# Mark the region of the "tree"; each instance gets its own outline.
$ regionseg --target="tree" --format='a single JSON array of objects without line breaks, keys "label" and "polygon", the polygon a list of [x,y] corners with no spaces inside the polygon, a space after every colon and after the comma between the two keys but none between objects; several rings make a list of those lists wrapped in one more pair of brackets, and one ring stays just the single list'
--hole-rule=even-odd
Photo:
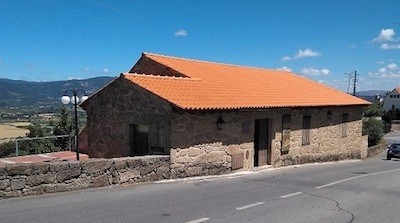
[{"label": "tree", "polygon": [[44,135],[43,129],[42,129],[40,125],[34,124],[32,126],[32,124],[28,126],[29,134],[28,132],[27,137],[31,138],[36,137],[43,137]]},{"label": "tree", "polygon": [[382,138],[384,133],[384,126],[382,121],[374,118],[368,118],[364,120],[363,121],[363,126],[362,131],[363,135],[368,135],[368,146],[372,146],[377,145]]},{"label": "tree", "polygon": [[68,135],[72,133],[74,129],[71,117],[71,113],[63,106],[61,109],[60,119],[59,120],[55,127],[54,131],[54,135]]},{"label": "tree", "polygon": [[[53,131],[53,134],[56,135],[70,135],[73,131],[74,129],[73,124],[71,118],[71,113],[63,106],[61,109],[61,111],[60,118]],[[65,150],[67,143],[65,138],[60,138],[56,140],[56,146],[61,146],[62,150]]]},{"label": "tree", "polygon": [[0,145],[0,158],[8,157],[15,152],[15,143],[13,141],[10,141],[2,143]]},{"label": "tree", "polygon": [[367,117],[381,117],[383,113],[383,107],[382,103],[377,103],[375,102],[365,108],[364,112],[364,116]]},{"label": "tree", "polygon": [[382,115],[382,119],[387,123],[389,123],[393,120],[399,120],[400,118],[400,113],[399,109],[392,109],[387,112],[384,112],[383,117]]}]

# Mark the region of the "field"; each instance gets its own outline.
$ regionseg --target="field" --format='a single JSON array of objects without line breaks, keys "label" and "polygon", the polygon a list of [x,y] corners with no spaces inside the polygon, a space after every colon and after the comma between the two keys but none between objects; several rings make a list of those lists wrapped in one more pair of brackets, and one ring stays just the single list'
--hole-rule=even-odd
[{"label": "field", "polygon": [[30,123],[28,122],[18,122],[14,123],[0,123],[0,141],[9,138],[24,137],[30,131],[25,127],[29,126]]}]

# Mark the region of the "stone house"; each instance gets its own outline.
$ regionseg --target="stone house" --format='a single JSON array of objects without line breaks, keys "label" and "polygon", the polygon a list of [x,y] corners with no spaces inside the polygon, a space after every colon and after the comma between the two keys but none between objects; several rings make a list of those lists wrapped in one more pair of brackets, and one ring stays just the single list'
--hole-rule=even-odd
[{"label": "stone house", "polygon": [[383,110],[387,112],[387,111],[391,110],[400,109],[400,87],[396,87],[384,97],[383,102]]},{"label": "stone house", "polygon": [[365,157],[367,150],[367,136],[362,135],[363,106],[370,104],[363,100],[289,72],[187,59],[147,53],[143,53],[141,57],[128,73],[124,73],[93,95],[81,105],[87,112],[87,125],[83,133],[85,139],[85,148],[81,148],[91,156],[104,158],[158,154],[170,154],[171,168],[176,176],[213,174],[236,169],[249,170],[259,166],[270,165],[277,166],[344,159]]}]

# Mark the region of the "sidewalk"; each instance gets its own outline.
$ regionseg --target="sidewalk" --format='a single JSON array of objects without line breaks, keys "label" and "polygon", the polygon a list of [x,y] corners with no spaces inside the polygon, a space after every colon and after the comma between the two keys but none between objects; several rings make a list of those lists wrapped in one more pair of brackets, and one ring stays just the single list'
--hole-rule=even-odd
[{"label": "sidewalk", "polygon": [[[15,157],[7,158],[0,159],[0,167],[5,166],[5,164],[22,163],[33,163],[44,162],[65,161],[76,161],[76,152],[70,151],[63,151],[61,152],[47,153],[43,154],[24,156]],[[88,155],[84,154],[80,154],[80,160],[85,160],[89,159]]]}]

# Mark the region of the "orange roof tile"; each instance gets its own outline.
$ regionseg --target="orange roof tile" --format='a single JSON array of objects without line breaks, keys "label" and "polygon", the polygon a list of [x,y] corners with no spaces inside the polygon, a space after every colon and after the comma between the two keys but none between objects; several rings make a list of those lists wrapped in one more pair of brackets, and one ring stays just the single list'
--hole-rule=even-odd
[{"label": "orange roof tile", "polygon": [[324,106],[361,105],[368,105],[368,102],[327,86],[289,72],[258,68],[233,65],[187,59],[160,55],[155,54],[143,53],[142,57],[152,60],[183,75],[181,77],[163,76],[163,74],[152,74],[124,73],[125,78],[183,109],[233,109],[256,108],[297,107]]}]

